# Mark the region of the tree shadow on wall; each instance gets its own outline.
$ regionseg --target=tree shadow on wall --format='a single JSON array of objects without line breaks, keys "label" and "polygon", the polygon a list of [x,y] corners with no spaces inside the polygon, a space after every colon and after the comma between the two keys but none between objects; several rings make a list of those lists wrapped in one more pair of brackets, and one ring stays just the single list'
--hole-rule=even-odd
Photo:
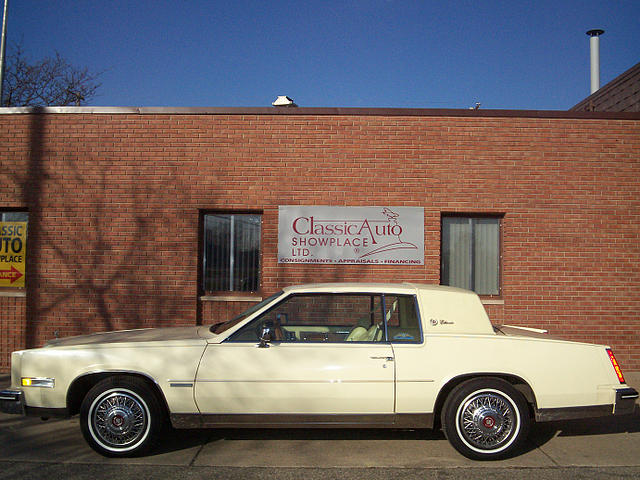
[{"label": "tree shadow on wall", "polygon": [[[169,240],[158,250],[149,246],[162,235],[169,236],[172,227],[162,220],[168,210],[184,203],[181,193],[190,191],[172,173],[172,167],[166,166],[167,173],[160,182],[145,182],[146,176],[161,168],[148,152],[146,157],[132,158],[123,153],[113,154],[109,145],[126,144],[130,152],[138,152],[134,139],[119,137],[118,131],[108,132],[109,120],[93,119],[90,127],[105,132],[97,138],[91,136],[90,140],[100,147],[107,143],[103,155],[90,143],[78,124],[79,134],[70,134],[65,144],[59,139],[61,123],[49,121],[51,115],[35,108],[30,116],[30,146],[25,177],[20,179],[23,203],[29,209],[29,227],[27,271],[27,312],[24,344],[28,348],[55,334],[62,336],[105,330],[159,326],[163,324],[195,324],[192,318],[184,319],[178,318],[187,301],[182,291],[167,281],[168,274],[180,274],[165,269],[163,263],[174,247]],[[153,202],[154,198],[167,199],[163,205]]]},{"label": "tree shadow on wall", "polygon": [[[127,318],[126,323],[131,327],[138,327],[144,325],[145,319],[140,309],[125,310],[126,302],[118,302],[115,288],[118,284],[129,286],[131,294],[136,289],[135,266],[131,263],[138,246],[148,234],[149,228],[147,220],[141,217],[132,218],[135,225],[131,240],[122,243],[109,240],[105,235],[109,228],[111,214],[106,210],[104,202],[97,202],[91,209],[95,209],[90,222],[90,227],[83,237],[78,239],[72,250],[65,250],[57,243],[51,242],[55,255],[67,269],[66,275],[73,280],[72,285],[61,290],[56,289],[58,294],[51,304],[41,307],[41,313],[45,314],[67,299],[75,295],[81,298],[85,304],[95,309],[95,316],[102,322],[100,329],[111,330],[121,327],[117,319]],[[79,207],[67,204],[65,210],[65,218],[77,218],[76,211]],[[102,171],[99,190],[106,191],[106,175]],[[76,177],[79,184],[87,184],[76,171]],[[94,330],[87,325],[78,325],[84,330]],[[122,244],[126,245],[125,249],[117,248]]]},{"label": "tree shadow on wall", "polygon": [[39,311],[38,307],[40,298],[39,286],[40,278],[40,266],[38,261],[29,261],[40,257],[41,217],[41,194],[45,172],[43,166],[43,152],[44,120],[41,108],[35,107],[30,118],[30,135],[29,142],[30,148],[28,158],[27,171],[24,178],[20,182],[22,186],[22,202],[28,209],[29,215],[27,249],[26,275],[25,284],[27,291],[26,313],[24,346],[29,347],[34,346],[37,333]]}]

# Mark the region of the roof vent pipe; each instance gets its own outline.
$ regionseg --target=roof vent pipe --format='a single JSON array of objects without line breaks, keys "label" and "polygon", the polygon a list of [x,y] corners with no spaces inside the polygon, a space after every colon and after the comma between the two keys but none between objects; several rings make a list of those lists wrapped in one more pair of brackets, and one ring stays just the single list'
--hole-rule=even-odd
[{"label": "roof vent pipe", "polygon": [[605,30],[599,29],[592,29],[586,32],[590,39],[590,63],[591,73],[590,77],[591,81],[591,88],[590,93],[592,94],[600,88],[600,71],[599,48],[599,36],[603,34]]}]

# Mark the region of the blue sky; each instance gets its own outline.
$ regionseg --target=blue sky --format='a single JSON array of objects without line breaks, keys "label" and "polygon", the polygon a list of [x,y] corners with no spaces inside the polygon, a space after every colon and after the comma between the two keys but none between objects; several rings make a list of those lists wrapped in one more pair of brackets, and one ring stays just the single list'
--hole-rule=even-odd
[{"label": "blue sky", "polygon": [[338,1],[180,1],[176,0],[82,1],[9,0],[8,46],[21,41],[25,51],[33,60],[58,52],[73,64],[103,72],[101,89],[91,105],[128,106],[201,106],[220,107],[269,106],[277,95],[289,95],[302,107],[378,107],[467,108],[481,101],[482,108],[566,110],[589,95],[589,40],[585,32],[593,27],[606,30],[600,40],[601,86],[640,61],[640,0],[528,1],[443,1],[348,0]]}]

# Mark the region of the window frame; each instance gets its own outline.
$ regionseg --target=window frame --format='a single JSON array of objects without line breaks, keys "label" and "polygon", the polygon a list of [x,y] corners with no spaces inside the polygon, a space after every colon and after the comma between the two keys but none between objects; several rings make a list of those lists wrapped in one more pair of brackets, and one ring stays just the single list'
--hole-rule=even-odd
[{"label": "window frame", "polygon": [[503,225],[505,213],[460,212],[441,212],[440,231],[440,285],[456,287],[456,286],[443,283],[445,263],[444,248],[444,234],[443,236],[445,218],[462,218],[471,220],[472,224],[471,233],[471,245],[474,245],[476,232],[474,220],[483,219],[493,219],[498,221],[498,261],[497,284],[498,292],[494,294],[481,294],[476,292],[475,287],[475,258],[473,247],[469,255],[470,269],[470,280],[471,286],[470,290],[475,292],[483,299],[502,299],[503,291],[503,262],[504,258],[503,253]]},{"label": "window frame", "polygon": [[[264,228],[264,212],[256,210],[234,210],[230,211],[218,210],[200,210],[199,220],[198,277],[198,289],[201,296],[205,296],[209,295],[216,296],[221,295],[228,296],[253,298],[257,294],[259,295],[262,289],[263,274],[262,276],[263,264]],[[257,279],[257,289],[244,291],[238,290],[207,290],[205,285],[206,277],[206,263],[205,259],[206,249],[206,217],[210,215],[226,216],[247,215],[260,216],[259,250],[258,254]]]}]

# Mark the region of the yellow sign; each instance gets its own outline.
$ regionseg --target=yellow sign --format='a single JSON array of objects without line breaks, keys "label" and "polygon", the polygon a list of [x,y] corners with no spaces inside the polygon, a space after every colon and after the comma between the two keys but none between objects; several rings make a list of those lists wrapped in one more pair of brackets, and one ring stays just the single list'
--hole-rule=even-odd
[{"label": "yellow sign", "polygon": [[23,288],[25,283],[26,245],[27,233],[27,222],[0,222],[0,287],[14,287]]}]

